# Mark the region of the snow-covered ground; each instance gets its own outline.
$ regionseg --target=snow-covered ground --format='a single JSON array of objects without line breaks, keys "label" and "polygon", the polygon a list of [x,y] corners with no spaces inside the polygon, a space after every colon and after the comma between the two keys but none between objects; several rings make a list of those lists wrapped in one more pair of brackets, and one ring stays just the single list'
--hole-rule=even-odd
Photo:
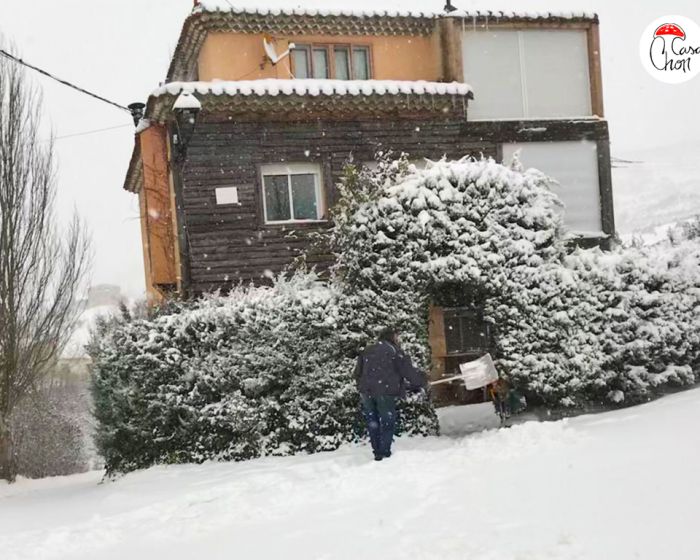
[{"label": "snow-covered ground", "polygon": [[700,456],[700,389],[693,389],[636,408],[548,423],[527,422],[509,429],[459,435],[460,420],[470,430],[494,423],[487,405],[466,410],[448,409],[442,412],[450,437],[401,440],[392,459],[375,464],[365,446],[348,446],[336,452],[312,456],[262,459],[243,463],[157,467],[100,485],[100,472],[0,486],[0,549],[3,560],[26,559],[217,559],[222,558],[381,559],[429,558],[470,560],[633,559],[697,558],[700,540],[696,525],[700,486],[696,483]]}]

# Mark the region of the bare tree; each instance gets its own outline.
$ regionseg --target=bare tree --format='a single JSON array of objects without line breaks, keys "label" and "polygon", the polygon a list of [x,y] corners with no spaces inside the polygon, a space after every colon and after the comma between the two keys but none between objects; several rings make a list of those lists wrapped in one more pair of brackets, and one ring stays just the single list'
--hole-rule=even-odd
[{"label": "bare tree", "polygon": [[77,317],[76,294],[82,286],[89,265],[90,255],[89,241],[84,227],[77,215],[64,233],[59,232],[54,212],[56,188],[52,141],[46,142],[39,138],[41,98],[37,90],[28,82],[22,69],[13,62],[0,56],[0,479],[15,480],[16,468],[10,417],[17,406],[42,380],[56,360],[72,331]]}]

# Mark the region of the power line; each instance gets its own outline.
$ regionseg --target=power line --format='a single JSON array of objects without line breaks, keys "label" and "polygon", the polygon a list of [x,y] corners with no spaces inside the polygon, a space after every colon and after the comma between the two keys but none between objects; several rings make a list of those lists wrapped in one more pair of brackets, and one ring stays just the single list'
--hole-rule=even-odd
[{"label": "power line", "polygon": [[30,64],[2,49],[0,49],[0,54],[21,65],[25,66],[62,84],[120,109],[131,113],[130,109],[96,94],[82,88],[72,83],[62,79],[42,69]]},{"label": "power line", "polygon": [[54,140],[58,140],[68,138],[76,137],[93,134],[101,132],[124,128],[128,127],[133,128],[133,124],[126,124],[124,125],[120,125],[91,130],[59,136],[54,137]]}]

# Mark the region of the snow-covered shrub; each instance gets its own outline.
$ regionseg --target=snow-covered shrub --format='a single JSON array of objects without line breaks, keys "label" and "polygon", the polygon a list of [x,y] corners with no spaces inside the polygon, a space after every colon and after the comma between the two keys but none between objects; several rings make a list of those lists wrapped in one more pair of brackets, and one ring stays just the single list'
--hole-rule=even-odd
[{"label": "snow-covered shrub", "polygon": [[697,235],[699,220],[670,229],[668,239],[650,246],[639,244],[617,248],[605,253],[596,250],[578,251],[568,256],[567,263],[578,275],[582,284],[587,287],[590,327],[595,329],[604,351],[605,359],[601,367],[599,399],[615,403],[632,403],[647,399],[669,386],[687,385],[695,382],[700,372],[700,239]]},{"label": "snow-covered shrub", "polygon": [[34,388],[18,405],[11,418],[13,429],[18,474],[30,478],[67,475],[86,471],[89,467],[88,450],[86,444],[86,420],[83,413],[88,407],[88,396],[86,386],[78,380],[70,380],[50,378]]},{"label": "snow-covered shrub", "polygon": [[368,332],[367,325],[397,325],[403,333],[407,348],[428,369],[430,356],[427,340],[427,315],[430,302],[442,303],[448,292],[456,305],[475,304],[483,307],[486,320],[493,325],[493,348],[499,368],[531,396],[554,405],[573,405],[585,399],[587,388],[595,382],[603,356],[596,336],[587,326],[587,308],[579,304],[581,289],[574,272],[563,264],[566,251],[557,199],[549,188],[549,179],[539,172],[510,169],[489,160],[440,161],[420,171],[403,159],[393,162],[383,160],[376,171],[358,170],[350,165],[339,188],[341,199],[333,216],[334,226],[327,241],[336,258],[333,277],[356,312],[349,327],[359,335]]},{"label": "snow-covered shrub", "polygon": [[[208,459],[241,460],[266,455],[333,450],[344,442],[356,440],[362,429],[353,377],[354,355],[349,354],[344,327],[343,306],[339,305],[339,293],[330,287],[321,285],[315,275],[297,274],[287,279],[279,278],[272,287],[242,287],[225,296],[208,296],[188,304],[172,304],[169,309],[150,318],[123,317],[100,325],[88,349],[94,361],[94,396],[98,427],[97,442],[109,472],[122,472],[163,462],[197,462]],[[418,415],[405,418],[403,432],[422,433],[424,423]]]},{"label": "snow-covered shrub", "polygon": [[492,326],[492,348],[499,370],[534,400],[553,406],[579,406],[592,402],[615,405],[643,400],[667,386],[694,382],[698,374],[700,319],[700,219],[670,231],[668,242],[651,247],[617,247],[606,253],[598,249],[574,250],[566,242],[556,196],[549,190],[549,179],[535,170],[523,172],[516,161],[510,169],[491,160],[430,163],[425,171],[414,168],[404,158],[394,162],[383,159],[375,172],[349,166],[339,190],[341,197],[327,242],[336,257],[335,280],[356,312],[349,325],[361,337],[369,325],[398,325],[405,334],[408,348],[428,368],[427,305],[479,305]]}]

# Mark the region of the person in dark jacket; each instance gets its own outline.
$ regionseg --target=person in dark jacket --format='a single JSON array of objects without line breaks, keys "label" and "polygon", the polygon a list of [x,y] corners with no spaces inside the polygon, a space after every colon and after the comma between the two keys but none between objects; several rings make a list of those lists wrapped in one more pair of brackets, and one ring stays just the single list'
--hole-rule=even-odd
[{"label": "person in dark jacket", "polygon": [[393,329],[385,329],[380,336],[378,342],[367,347],[358,356],[355,374],[363,411],[367,424],[374,456],[377,461],[390,457],[396,419],[396,401],[404,393],[407,384],[410,389],[417,390],[426,387],[426,377],[413,366],[410,358],[401,350],[397,331]]}]

